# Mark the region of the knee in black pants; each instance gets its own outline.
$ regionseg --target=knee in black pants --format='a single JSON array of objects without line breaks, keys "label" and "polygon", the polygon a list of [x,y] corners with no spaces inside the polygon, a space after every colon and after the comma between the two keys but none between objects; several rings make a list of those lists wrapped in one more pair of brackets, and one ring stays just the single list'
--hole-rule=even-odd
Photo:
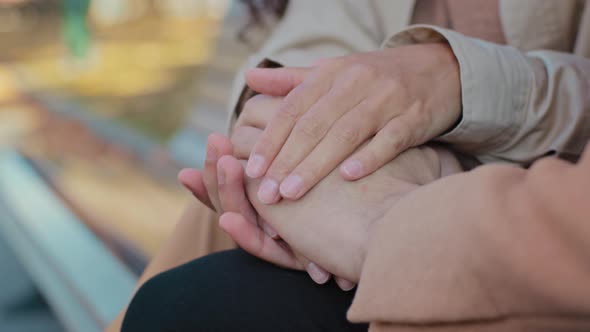
[{"label": "knee in black pants", "polygon": [[326,285],[316,285],[305,273],[281,269],[258,259],[240,250],[230,250],[201,258],[155,276],[140,288],[129,306],[123,325],[122,332],[132,332],[239,331],[367,331],[367,326],[363,324],[352,324],[346,321],[346,311],[352,302],[353,292],[343,292],[332,282]]}]

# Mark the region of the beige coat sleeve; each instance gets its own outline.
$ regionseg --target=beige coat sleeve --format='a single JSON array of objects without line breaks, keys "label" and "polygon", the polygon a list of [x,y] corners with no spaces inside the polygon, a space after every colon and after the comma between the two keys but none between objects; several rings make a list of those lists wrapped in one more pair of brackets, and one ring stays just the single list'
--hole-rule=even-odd
[{"label": "beige coat sleeve", "polygon": [[[232,95],[230,97],[228,117],[231,128],[239,100],[245,101],[244,95],[249,93],[245,89],[244,74],[245,70],[273,62],[283,66],[311,66],[317,59],[341,56],[356,52],[361,52],[379,49],[380,45],[386,36],[385,28],[378,24],[385,19],[379,16],[382,5],[375,1],[362,1],[324,0],[319,3],[313,0],[295,0],[290,2],[284,16],[277,24],[272,34],[258,52],[250,56],[234,80]],[[401,20],[407,19],[403,16]]]},{"label": "beige coat sleeve", "polygon": [[374,322],[372,331],[590,331],[590,203],[590,146],[576,165],[554,158],[542,158],[528,170],[506,165],[482,166],[470,172],[447,177],[417,190],[400,201],[373,230],[355,299],[348,314],[352,321]]},{"label": "beige coat sleeve", "polygon": [[580,155],[585,142],[590,138],[590,59],[572,54],[541,50],[524,53],[513,47],[499,45],[468,37],[456,32],[431,26],[415,26],[394,35],[385,43],[384,47],[394,47],[406,44],[447,40],[459,61],[462,92],[463,116],[461,122],[451,131],[438,139],[450,143],[461,151],[474,155],[483,162],[504,161],[528,164],[540,157],[553,154],[573,159]]}]

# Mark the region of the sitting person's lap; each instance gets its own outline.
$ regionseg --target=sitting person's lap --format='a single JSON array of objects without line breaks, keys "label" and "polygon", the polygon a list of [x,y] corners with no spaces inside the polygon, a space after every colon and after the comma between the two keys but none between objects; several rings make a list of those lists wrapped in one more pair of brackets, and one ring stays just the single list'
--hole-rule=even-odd
[{"label": "sitting person's lap", "polygon": [[174,331],[178,332],[191,331],[366,331],[368,326],[348,323],[346,319],[346,312],[352,301],[354,292],[343,292],[332,282],[325,285],[316,285],[305,273],[282,269],[254,257],[238,249],[210,255],[193,261],[158,275],[151,279],[140,288],[129,306],[123,325],[122,332]]}]

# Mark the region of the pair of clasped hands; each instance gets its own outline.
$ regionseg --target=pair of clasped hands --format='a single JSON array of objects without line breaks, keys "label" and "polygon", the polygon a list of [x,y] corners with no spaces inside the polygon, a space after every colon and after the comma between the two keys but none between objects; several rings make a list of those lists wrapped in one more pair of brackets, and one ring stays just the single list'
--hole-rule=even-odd
[{"label": "pair of clasped hands", "polygon": [[359,279],[372,226],[387,215],[387,211],[407,193],[442,176],[440,150],[425,147],[408,149],[427,142],[450,128],[460,119],[461,109],[459,71],[455,56],[445,43],[408,46],[321,60],[308,68],[253,68],[245,74],[248,87],[259,93],[246,102],[229,138],[216,134],[209,136],[204,170],[186,169],[179,174],[180,181],[202,202],[221,214],[219,224],[243,249],[258,257],[283,267],[307,271],[315,283],[325,283],[332,275],[342,290],[352,290]]}]

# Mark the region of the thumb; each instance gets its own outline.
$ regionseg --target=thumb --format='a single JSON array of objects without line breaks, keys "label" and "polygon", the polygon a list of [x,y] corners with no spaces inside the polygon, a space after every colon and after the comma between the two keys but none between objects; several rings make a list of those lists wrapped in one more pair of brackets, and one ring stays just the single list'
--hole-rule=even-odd
[{"label": "thumb", "polygon": [[274,96],[285,96],[303,81],[311,70],[311,68],[297,67],[286,67],[284,68],[256,68],[248,70],[245,75],[247,85],[253,90],[262,94]]}]

